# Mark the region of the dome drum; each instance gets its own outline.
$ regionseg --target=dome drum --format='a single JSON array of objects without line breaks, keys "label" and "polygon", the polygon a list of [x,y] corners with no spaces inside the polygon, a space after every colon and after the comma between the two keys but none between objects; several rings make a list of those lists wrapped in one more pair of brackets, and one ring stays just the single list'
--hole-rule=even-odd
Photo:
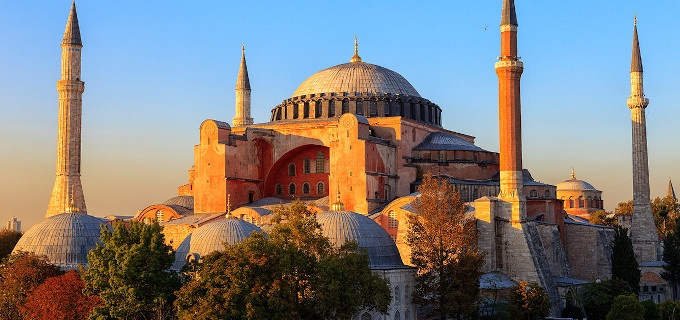
[{"label": "dome drum", "polygon": [[338,93],[330,92],[329,93],[311,94],[298,96],[285,100],[273,109],[270,121],[274,122],[285,121],[295,121],[319,119],[336,119],[345,113],[357,114],[368,118],[375,117],[387,117],[398,116],[422,122],[439,127],[441,126],[441,108],[427,99],[417,96],[399,94],[383,93],[378,94],[367,92],[362,93],[356,92],[347,93],[343,92]]}]

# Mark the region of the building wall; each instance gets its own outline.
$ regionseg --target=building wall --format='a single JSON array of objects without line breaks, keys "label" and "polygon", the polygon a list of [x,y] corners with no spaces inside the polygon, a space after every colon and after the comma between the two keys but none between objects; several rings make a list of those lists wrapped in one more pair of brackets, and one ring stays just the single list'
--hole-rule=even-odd
[{"label": "building wall", "polygon": [[576,223],[565,223],[566,237],[566,249],[567,257],[573,278],[589,281],[593,281],[597,279],[606,279],[611,278],[611,256],[613,244],[614,232],[614,228]]},{"label": "building wall", "polygon": [[569,214],[578,216],[586,219],[590,219],[590,213],[597,211],[604,210],[603,201],[601,198],[601,191],[593,190],[557,190],[557,198],[564,200],[564,210]]}]

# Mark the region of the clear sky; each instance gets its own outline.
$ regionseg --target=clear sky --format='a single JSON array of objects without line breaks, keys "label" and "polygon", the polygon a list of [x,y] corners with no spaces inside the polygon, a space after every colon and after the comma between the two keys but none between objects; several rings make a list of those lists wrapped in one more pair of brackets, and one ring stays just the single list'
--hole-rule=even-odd
[{"label": "clear sky", "polygon": [[[423,96],[443,107],[443,127],[477,137],[477,145],[489,150],[498,151],[497,78],[492,66],[500,52],[499,27],[502,1],[245,1],[103,1],[79,0],[77,6],[83,43],[82,78],[85,84],[83,107],[82,182],[90,215],[134,215],[139,210],[177,195],[177,186],[186,184],[201,121],[209,118],[231,122],[234,112],[234,90],[243,41],[245,45],[252,90],[253,116],[256,122],[268,122],[271,108],[290,96],[301,82],[319,70],[350,61],[355,34],[359,39],[359,53],[365,62],[381,65],[402,74]],[[519,53],[525,64],[522,87],[524,165],[538,181],[555,184],[568,178],[573,166],[577,176],[602,190],[606,209],[612,210],[618,202],[632,199],[630,112],[625,103],[630,93],[629,73],[634,12],[637,16],[644,70],[646,96],[650,99],[647,115],[651,196],[663,196],[670,176],[680,185],[679,58],[680,2],[613,0],[540,1],[516,0],[519,29]],[[14,215],[24,222],[24,231],[44,217],[54,181],[58,100],[56,82],[60,76],[60,45],[70,7],[70,0],[3,1],[0,22],[0,228]]]}]

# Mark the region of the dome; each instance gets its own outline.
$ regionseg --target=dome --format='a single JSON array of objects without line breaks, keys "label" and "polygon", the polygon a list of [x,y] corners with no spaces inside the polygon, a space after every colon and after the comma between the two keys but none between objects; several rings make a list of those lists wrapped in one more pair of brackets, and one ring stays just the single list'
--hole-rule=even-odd
[{"label": "dome", "polygon": [[329,238],[331,242],[334,246],[338,247],[344,244],[346,240],[356,241],[361,249],[365,249],[368,253],[370,261],[371,268],[404,267],[398,250],[395,243],[385,229],[375,222],[366,216],[350,211],[328,211],[317,214],[316,219],[321,224],[323,235]]},{"label": "dome", "polygon": [[[20,239],[12,252],[24,251],[47,256],[49,261],[63,269],[78,269],[80,263],[87,269],[88,264],[87,255],[90,250],[95,248],[100,239],[101,225],[105,223],[103,219],[80,213],[63,213],[46,218],[29,229]],[[109,228],[111,227],[105,224]]]},{"label": "dome", "polygon": [[192,254],[197,254],[197,259],[212,252],[223,250],[225,244],[233,245],[242,242],[249,237],[252,232],[261,232],[260,228],[243,220],[234,218],[227,218],[214,221],[201,226],[183,240],[176,250],[176,255],[174,267],[178,270],[186,261],[187,255]]},{"label": "dome", "polygon": [[193,210],[194,208],[194,200],[193,196],[177,196],[172,198],[171,198],[162,203],[164,205],[175,205],[184,207],[188,209]]},{"label": "dome", "polygon": [[380,94],[396,94],[420,97],[419,93],[416,90],[405,78],[396,72],[380,66],[362,62],[352,62],[334,66],[323,70],[316,73],[303,82],[292,95],[292,97],[297,97],[305,95],[336,92],[354,92]]},{"label": "dome", "polygon": [[566,180],[557,184],[557,191],[583,191],[587,190],[594,191],[599,191],[590,184],[584,181],[573,178],[572,179]]},{"label": "dome", "polygon": [[412,149],[415,150],[456,150],[489,152],[460,137],[449,133],[441,132],[434,132],[427,135],[423,141]]}]

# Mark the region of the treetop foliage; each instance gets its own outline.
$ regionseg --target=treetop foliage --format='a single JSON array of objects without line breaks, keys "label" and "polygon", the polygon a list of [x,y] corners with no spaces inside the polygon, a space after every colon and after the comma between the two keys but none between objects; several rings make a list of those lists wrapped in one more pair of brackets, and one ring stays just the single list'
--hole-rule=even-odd
[{"label": "treetop foliage", "polygon": [[98,296],[87,296],[83,294],[84,283],[77,271],[70,271],[65,274],[49,278],[29,294],[22,308],[23,312],[31,319],[56,320],[86,319],[93,308],[102,302]]},{"label": "treetop foliage", "polygon": [[633,292],[637,294],[639,290],[639,285],[641,274],[634,252],[632,242],[627,233],[627,229],[620,227],[616,227],[611,259],[612,263],[612,279],[620,279],[624,281],[629,285]]},{"label": "treetop foliage", "polygon": [[45,256],[38,256],[33,253],[21,252],[10,255],[1,261],[0,265],[0,319],[5,320],[25,319],[20,309],[25,302],[27,295],[47,279],[61,274],[60,270],[49,262]]},{"label": "treetop foliage", "polygon": [[17,231],[6,229],[0,230],[0,261],[9,255],[10,255],[14,248],[16,244],[19,240],[23,234]]}]

